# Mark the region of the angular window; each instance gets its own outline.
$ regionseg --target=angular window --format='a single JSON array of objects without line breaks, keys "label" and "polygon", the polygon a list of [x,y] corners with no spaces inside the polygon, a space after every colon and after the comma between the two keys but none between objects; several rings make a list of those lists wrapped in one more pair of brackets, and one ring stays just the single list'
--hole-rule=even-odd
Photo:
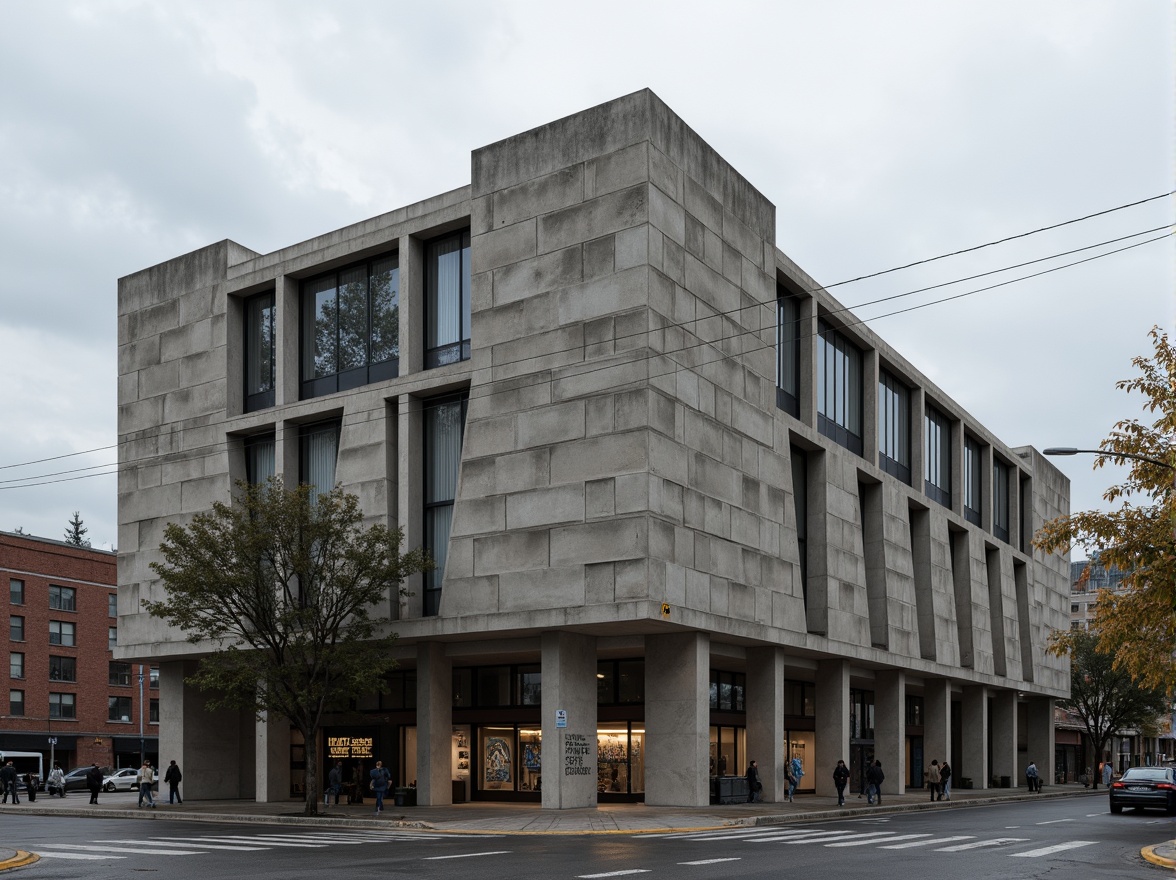
[{"label": "angular window", "polygon": [[75,646],[75,624],[70,622],[56,621],[49,621],[49,643],[53,645],[70,646]]},{"label": "angular window", "polygon": [[276,310],[274,292],[269,292],[249,297],[244,304],[245,346],[245,368],[244,411],[249,412],[275,406],[275,320]]},{"label": "angular window", "polygon": [[818,429],[820,433],[855,453],[862,454],[862,360],[860,351],[847,337],[822,320],[819,325],[817,369],[817,395]]},{"label": "angular window", "polygon": [[425,547],[437,566],[425,576],[425,586],[423,598],[423,615],[430,616],[438,613],[454,505],[467,404],[465,395],[429,402],[424,409]]},{"label": "angular window", "polygon": [[76,610],[76,590],[73,588],[51,585],[49,587],[49,606],[51,610],[68,611],[72,612]]},{"label": "angular window", "polygon": [[425,367],[431,368],[470,359],[471,300],[470,295],[470,233],[468,229],[428,242],[425,266],[426,301],[425,330],[426,334]]},{"label": "angular window", "polygon": [[246,481],[252,485],[261,485],[275,475],[275,434],[264,434],[247,438],[244,443],[246,464]]},{"label": "angular window", "polygon": [[951,507],[951,425],[946,415],[928,404],[926,409],[924,447],[925,493],[929,497],[946,507]]},{"label": "angular window", "polygon": [[10,655],[10,677],[14,679],[24,679],[24,653],[12,652]]},{"label": "angular window", "polygon": [[971,437],[965,437],[963,462],[964,470],[964,516],[970,522],[976,525],[981,525],[983,508],[982,499],[982,447],[980,443]]},{"label": "angular window", "polygon": [[15,716],[23,716],[25,713],[25,695],[23,690],[15,690],[10,690],[10,697],[9,714]]},{"label": "angular window", "polygon": [[131,685],[131,680],[132,672],[130,663],[115,661],[109,662],[108,682],[109,686],[128,687]]},{"label": "angular window", "polygon": [[77,682],[77,660],[73,657],[49,656],[49,680],[54,681]]},{"label": "angular window", "polygon": [[108,721],[115,722],[131,722],[132,704],[131,696],[119,696],[117,697],[108,697]]},{"label": "angular window", "polygon": [[893,375],[886,371],[882,371],[879,378],[878,404],[879,465],[883,470],[910,485],[911,480],[910,463],[910,418],[909,389]]},{"label": "angular window", "polygon": [[66,693],[57,693],[51,692],[49,695],[49,718],[73,719],[76,718],[76,698],[74,694]]},{"label": "angular window", "polygon": [[117,593],[108,594],[108,617],[117,618],[118,614],[117,607]]},{"label": "angular window", "polygon": [[25,641],[24,626],[24,617],[20,616],[10,616],[10,640],[15,641]]},{"label": "angular window", "polygon": [[1010,498],[1009,494],[1010,484],[1010,467],[1002,462],[994,460],[993,465],[993,532],[996,537],[1006,542],[1009,541]]},{"label": "angular window", "polygon": [[338,452],[340,424],[337,420],[303,427],[300,436],[300,472],[299,481],[315,488],[316,492],[312,493],[312,502],[317,502],[318,495],[328,493],[335,487],[335,474]]},{"label": "angular window", "polygon": [[108,627],[108,650],[114,650],[117,646],[117,627]]},{"label": "angular window", "polygon": [[10,603],[14,605],[24,605],[24,581],[16,579],[10,579]]},{"label": "angular window", "polygon": [[796,417],[800,416],[800,302],[798,297],[786,294],[778,286],[777,305],[777,406]]},{"label": "angular window", "polygon": [[306,399],[397,377],[399,357],[398,256],[387,255],[310,279],[303,283],[301,293],[302,331],[301,398]]}]

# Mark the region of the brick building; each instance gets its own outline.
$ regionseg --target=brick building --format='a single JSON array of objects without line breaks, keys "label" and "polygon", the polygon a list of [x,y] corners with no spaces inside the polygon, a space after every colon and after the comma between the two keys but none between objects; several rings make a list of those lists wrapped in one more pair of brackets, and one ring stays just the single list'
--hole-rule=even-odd
[{"label": "brick building", "polygon": [[[25,535],[0,531],[0,582],[9,606],[9,656],[8,699],[0,727],[0,750],[42,752],[48,772],[51,756],[66,769],[95,761],[103,766],[136,766],[141,746],[154,761],[158,746],[158,677],[155,668],[115,660],[112,651],[117,635],[116,553]],[[143,716],[140,728],[140,669],[142,673]]]},{"label": "brick building", "polygon": [[306,749],[285,722],[207,707],[184,677],[211,645],[194,644],[141,609],[165,596],[152,569],[164,528],[230,498],[234,479],[282,478],[355,493],[370,520],[399,526],[439,562],[374,611],[398,636],[399,671],[346,715],[328,719],[319,760],[384,761],[400,784],[416,783],[419,803],[511,799],[567,809],[619,798],[692,806],[729,793],[751,757],[758,760],[768,802],[782,799],[785,763],[800,757],[818,793],[832,793],[828,768],[844,757],[858,782],[868,761],[883,761],[888,792],[921,785],[924,764],[948,756],[962,785],[1018,780],[1027,754],[1052,778],[1054,700],[1069,693],[1068,662],[1044,652],[1047,633],[1067,626],[1068,560],[1032,548],[1033,529],[1069,509],[1069,481],[1033,448],[1009,446],[850,312],[776,246],[776,207],[651,92],[642,91],[472,151],[471,184],[265,255],[226,240],[119,279],[119,657],[159,657],[164,753],[181,761],[191,797],[286,798],[303,790]]}]

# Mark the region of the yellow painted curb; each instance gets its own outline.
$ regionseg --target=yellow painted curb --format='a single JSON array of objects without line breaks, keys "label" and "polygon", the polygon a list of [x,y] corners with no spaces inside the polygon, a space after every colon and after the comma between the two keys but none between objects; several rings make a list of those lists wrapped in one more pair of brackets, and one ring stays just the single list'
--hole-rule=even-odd
[{"label": "yellow painted curb", "polygon": [[1149,862],[1158,865],[1171,868],[1176,868],[1176,860],[1161,856],[1155,853],[1156,847],[1166,845],[1176,847],[1176,839],[1165,844],[1161,844],[1145,847],[1141,850],[1142,857]]},{"label": "yellow painted curb", "polygon": [[0,862],[0,872],[6,871],[26,866],[38,862],[40,857],[36,854],[18,850],[13,858],[6,861]]}]

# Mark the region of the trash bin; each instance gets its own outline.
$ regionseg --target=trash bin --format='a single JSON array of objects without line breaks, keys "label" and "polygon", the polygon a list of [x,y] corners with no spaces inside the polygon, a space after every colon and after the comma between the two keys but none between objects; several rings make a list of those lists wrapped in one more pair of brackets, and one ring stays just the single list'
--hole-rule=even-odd
[{"label": "trash bin", "polygon": [[402,807],[406,805],[407,795],[408,789],[399,787],[394,789],[394,805],[398,807]]},{"label": "trash bin", "polygon": [[1000,776],[1000,788],[1011,788],[1011,776]]}]

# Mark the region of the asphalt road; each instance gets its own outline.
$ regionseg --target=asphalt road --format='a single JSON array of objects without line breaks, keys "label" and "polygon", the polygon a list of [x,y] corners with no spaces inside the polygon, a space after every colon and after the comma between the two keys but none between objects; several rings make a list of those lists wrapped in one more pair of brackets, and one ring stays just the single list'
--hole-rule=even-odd
[{"label": "asphalt road", "polygon": [[1103,799],[1076,798],[780,826],[741,827],[720,831],[649,835],[448,835],[377,827],[355,831],[179,821],[4,815],[1,837],[4,845],[39,853],[42,861],[18,872],[29,880],[38,878],[98,880],[164,872],[170,880],[248,877],[252,880],[311,878],[443,877],[447,880],[539,880],[618,877],[677,878],[821,878],[825,876],[940,880],[945,876],[991,880],[1064,876],[1069,880],[1146,877],[1172,873],[1141,860],[1139,848],[1176,836],[1176,821],[1160,813],[1129,812],[1111,817]]}]

